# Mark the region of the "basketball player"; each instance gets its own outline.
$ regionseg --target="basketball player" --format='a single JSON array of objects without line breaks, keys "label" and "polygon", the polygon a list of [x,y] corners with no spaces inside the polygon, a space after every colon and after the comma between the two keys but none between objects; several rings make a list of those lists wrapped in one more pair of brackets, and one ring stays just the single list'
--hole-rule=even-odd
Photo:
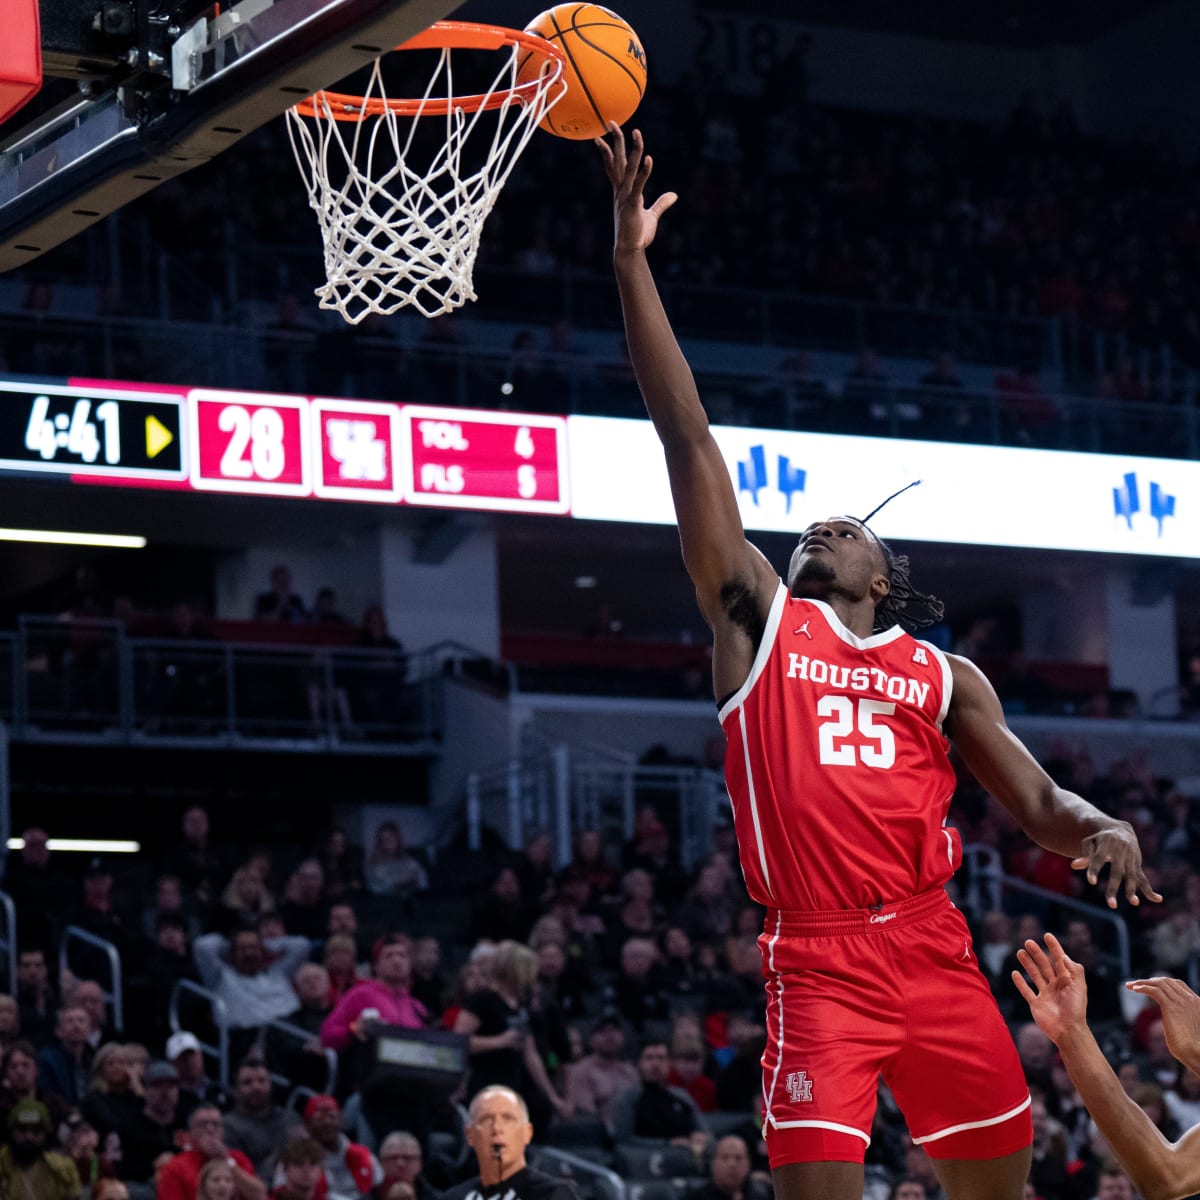
[{"label": "basketball player", "polygon": [[[1200,1192],[1200,1125],[1192,1126],[1175,1144],[1169,1143],[1144,1111],[1126,1093],[1086,1023],[1087,988],[1084,968],[1072,960],[1052,934],[1045,934],[1045,950],[1031,939],[1016,953],[1033,986],[1014,970],[1012,980],[1029,1004],[1036,1024],[1057,1046],[1074,1085],[1098,1128],[1121,1162],[1143,1200],[1173,1200]],[[1172,1055],[1192,1072],[1200,1072],[1200,996],[1180,980],[1159,977],[1128,982],[1126,987],[1153,1000],[1161,1009],[1165,1036]]]},{"label": "basketball player", "polygon": [[1031,1160],[1030,1099],[1015,1048],[971,949],[968,927],[943,890],[961,859],[959,834],[943,825],[956,782],[946,753],[950,736],[970,769],[1040,846],[1072,858],[1094,884],[1107,863],[1106,901],[1115,908],[1119,892],[1158,900],[1143,874],[1139,846],[1131,827],[1056,786],[1007,728],[997,696],[977,667],[913,638],[898,622],[931,624],[942,606],[912,589],[905,558],[894,556],[863,521],[846,515],[815,522],[803,531],[783,583],[764,556],[746,541],[730,477],[656,290],[645,253],[676,196],[668,192],[647,207],[643,193],[652,166],[636,131],[630,149],[615,123],[607,141],[597,139],[614,192],[616,233],[614,259],[632,364],[648,411],[663,444],[686,566],[714,640],[714,686],[727,742],[726,769],[746,886],[768,913],[761,945],[767,982],[768,1045],[764,1055],[765,1132],[779,1200],[861,1198],[878,1078],[881,1072],[952,1200],[1020,1200]]}]

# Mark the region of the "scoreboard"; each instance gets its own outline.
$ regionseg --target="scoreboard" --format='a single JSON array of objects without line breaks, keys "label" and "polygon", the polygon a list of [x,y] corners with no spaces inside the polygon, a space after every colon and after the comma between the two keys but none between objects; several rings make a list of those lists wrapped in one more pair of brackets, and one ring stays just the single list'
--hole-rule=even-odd
[{"label": "scoreboard", "polygon": [[76,482],[227,493],[566,515],[570,510],[566,417],[206,389],[146,388],[75,379],[62,386],[0,380],[0,475],[26,471],[65,474]]},{"label": "scoreboard", "polygon": [[[69,483],[309,500],[551,515],[612,522],[675,524],[674,506],[661,445],[649,421],[577,415],[565,416],[77,379],[54,383],[0,379],[0,478],[52,474]],[[712,427],[747,531],[797,532],[828,512],[870,510],[881,494],[915,478],[926,482],[874,522],[881,537],[1196,560],[1200,534],[1200,463],[1191,460],[886,438],[718,425]],[[963,504],[962,496],[986,497],[988,502]]]},{"label": "scoreboard", "polygon": [[186,474],[181,451],[183,399],[177,395],[111,388],[96,388],[86,391],[64,386],[37,386],[0,381],[0,469],[71,474],[81,472],[102,477],[182,480]]},{"label": "scoreboard", "polygon": [[410,504],[562,513],[567,510],[564,474],[566,426],[564,418],[409,406],[401,413],[405,429],[403,443],[411,453],[406,465],[405,496]]}]

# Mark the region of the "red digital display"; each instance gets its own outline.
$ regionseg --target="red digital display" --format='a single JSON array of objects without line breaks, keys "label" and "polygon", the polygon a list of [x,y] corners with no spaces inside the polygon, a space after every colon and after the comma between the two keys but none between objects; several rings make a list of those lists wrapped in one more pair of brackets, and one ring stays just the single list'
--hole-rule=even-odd
[{"label": "red digital display", "polygon": [[190,478],[193,488],[253,494],[297,496],[310,495],[307,399],[236,392],[193,390],[188,395],[192,426]]},{"label": "red digital display", "polygon": [[546,513],[567,513],[569,504],[564,475],[566,423],[564,418],[527,414],[499,413],[407,406],[402,411],[409,454],[404,499],[411,504]]},{"label": "red digital display", "polygon": [[394,503],[400,499],[400,483],[395,450],[399,442],[399,410],[396,406],[349,400],[317,399],[311,405],[315,468],[314,491],[319,497]]},{"label": "red digital display", "polygon": [[[571,511],[566,418],[559,416],[445,408],[388,402],[131,384],[126,390],[180,397],[180,414],[175,441],[170,421],[137,425],[137,439],[121,439],[157,464],[178,444],[185,478],[160,476],[143,479],[127,472],[117,479],[95,476],[85,467],[68,468],[82,482],[113,486],[193,489],[198,491],[564,515]],[[68,399],[114,386],[111,381],[71,380],[63,391]],[[25,422],[16,433],[30,440]]]}]

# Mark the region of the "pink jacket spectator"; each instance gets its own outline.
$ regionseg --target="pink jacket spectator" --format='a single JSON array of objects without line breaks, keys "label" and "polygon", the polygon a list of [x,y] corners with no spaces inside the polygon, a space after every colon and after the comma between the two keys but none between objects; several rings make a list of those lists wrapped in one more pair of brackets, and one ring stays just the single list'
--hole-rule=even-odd
[{"label": "pink jacket spectator", "polygon": [[374,1009],[378,1011],[380,1021],[385,1024],[417,1029],[428,1025],[428,1015],[424,1006],[406,990],[394,991],[379,980],[370,979],[359,982],[343,995],[321,1026],[321,1041],[324,1046],[340,1051],[350,1044],[353,1036],[351,1027],[365,1010]]}]

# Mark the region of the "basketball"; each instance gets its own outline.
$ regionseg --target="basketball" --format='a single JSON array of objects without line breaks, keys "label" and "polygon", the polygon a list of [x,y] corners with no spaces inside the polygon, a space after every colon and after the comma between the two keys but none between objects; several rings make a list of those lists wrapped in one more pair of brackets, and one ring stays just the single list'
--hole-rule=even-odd
[{"label": "basketball", "polygon": [[[631,26],[611,10],[592,3],[566,3],[543,12],[526,27],[526,32],[537,34],[558,46],[568,59],[563,77],[567,87],[565,95],[553,106],[539,127],[557,136],[577,140],[590,139],[605,134],[607,121],[625,122],[635,111],[644,93],[647,71],[645,54],[640,39]],[[535,78],[543,62],[536,54],[526,53],[518,64],[518,83]]]}]

